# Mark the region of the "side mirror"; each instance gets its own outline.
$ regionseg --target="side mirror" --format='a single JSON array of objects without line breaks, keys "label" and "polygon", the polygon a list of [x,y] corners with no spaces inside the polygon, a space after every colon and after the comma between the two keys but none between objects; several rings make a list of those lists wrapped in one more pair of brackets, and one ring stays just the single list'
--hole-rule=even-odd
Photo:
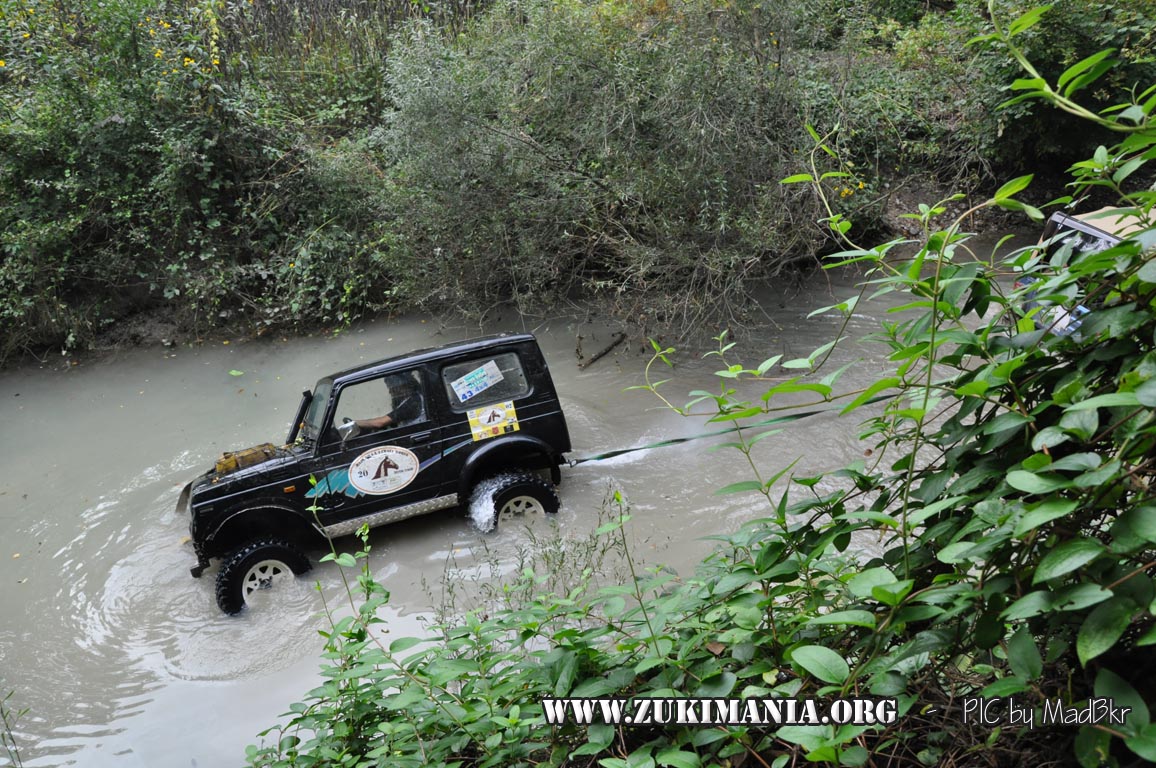
[{"label": "side mirror", "polygon": [[343,443],[359,435],[361,430],[357,423],[347,417],[342,425],[337,427],[337,430]]}]

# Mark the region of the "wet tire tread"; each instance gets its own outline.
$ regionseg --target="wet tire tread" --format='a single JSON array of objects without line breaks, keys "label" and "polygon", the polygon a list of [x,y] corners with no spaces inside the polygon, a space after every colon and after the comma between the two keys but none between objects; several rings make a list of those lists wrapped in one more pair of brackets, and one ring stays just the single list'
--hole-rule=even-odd
[{"label": "wet tire tread", "polygon": [[496,529],[499,512],[507,497],[513,495],[530,495],[538,499],[548,514],[555,514],[560,508],[560,498],[554,484],[538,475],[526,470],[517,470],[499,474],[491,477],[497,483],[490,491],[495,516],[494,525],[490,530]]},{"label": "wet tire tread", "polygon": [[242,582],[249,568],[257,561],[267,559],[282,560],[296,576],[307,572],[312,568],[308,558],[299,548],[285,540],[273,537],[258,539],[241,546],[222,561],[216,580],[215,593],[218,606],[224,613],[232,615],[239,613],[246,605],[242,591]]}]

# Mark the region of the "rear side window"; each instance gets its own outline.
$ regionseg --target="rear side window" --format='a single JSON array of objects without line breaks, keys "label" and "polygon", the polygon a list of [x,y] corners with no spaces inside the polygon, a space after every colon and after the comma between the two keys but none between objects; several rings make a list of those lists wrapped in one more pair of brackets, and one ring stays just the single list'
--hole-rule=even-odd
[{"label": "rear side window", "polygon": [[529,393],[530,389],[523,367],[516,353],[511,352],[474,358],[468,361],[446,366],[442,372],[442,380],[452,409],[459,412],[491,404],[518,399]]}]

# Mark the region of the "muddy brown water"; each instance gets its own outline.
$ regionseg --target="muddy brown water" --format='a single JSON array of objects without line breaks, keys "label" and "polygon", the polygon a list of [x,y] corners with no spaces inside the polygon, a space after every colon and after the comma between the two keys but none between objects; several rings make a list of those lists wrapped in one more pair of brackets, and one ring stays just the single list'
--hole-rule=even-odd
[{"label": "muddy brown water", "polygon": [[[329,372],[412,349],[478,335],[477,327],[440,327],[433,321],[406,319],[375,322],[331,338],[300,338],[120,352],[70,368],[32,366],[0,375],[0,690],[14,690],[13,705],[30,709],[16,730],[26,766],[217,766],[242,764],[245,747],[318,682],[322,595],[336,600],[341,580],[334,564],[323,564],[275,595],[274,603],[232,618],[218,613],[213,596],[214,568],[198,581],[188,574],[193,562],[186,521],[173,512],[180,486],[226,450],[283,439],[302,390]],[[562,512],[547,522],[551,535],[581,535],[595,526],[608,486],[620,489],[632,506],[631,538],[640,557],[688,571],[711,546],[705,537],[733,530],[767,511],[748,496],[714,496],[714,489],[748,477],[732,452],[708,450],[718,438],[636,453],[563,470]],[[624,345],[583,371],[575,363],[576,335],[589,355],[610,340],[613,329],[572,317],[547,321],[517,320],[483,330],[533,330],[544,347],[570,426],[576,457],[710,429],[663,409],[651,394],[623,389],[640,383],[645,359],[636,342]],[[528,532],[508,527],[486,535],[476,531],[461,512],[450,511],[376,531],[372,567],[392,593],[388,630],[394,636],[420,634],[432,600],[423,582],[437,591],[451,556],[465,570],[483,543],[493,559],[511,558]],[[808,318],[808,311],[850,295],[853,283],[846,277],[833,285],[767,301],[770,321],[740,345],[754,364],[773,354],[804,355],[829,339],[840,321],[832,315]],[[863,455],[854,421],[820,417],[803,421],[759,445],[763,466],[777,469],[800,456],[802,473],[835,468]],[[678,404],[695,388],[714,388],[716,363],[699,359],[703,346],[681,354],[663,389]],[[843,384],[853,389],[883,370],[879,348],[851,340],[836,353],[836,361],[856,361]],[[851,320],[857,336],[871,329],[884,310],[875,306]]]}]

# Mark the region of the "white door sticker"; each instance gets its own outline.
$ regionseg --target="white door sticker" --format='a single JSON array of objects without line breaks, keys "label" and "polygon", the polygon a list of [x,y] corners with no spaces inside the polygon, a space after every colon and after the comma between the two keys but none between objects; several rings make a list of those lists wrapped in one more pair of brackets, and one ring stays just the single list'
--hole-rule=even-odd
[{"label": "white door sticker", "polygon": [[359,490],[367,494],[382,495],[393,493],[407,486],[416,476],[420,469],[420,463],[416,455],[407,449],[396,446],[382,446],[367,451],[356,458],[349,467],[349,482]]}]

